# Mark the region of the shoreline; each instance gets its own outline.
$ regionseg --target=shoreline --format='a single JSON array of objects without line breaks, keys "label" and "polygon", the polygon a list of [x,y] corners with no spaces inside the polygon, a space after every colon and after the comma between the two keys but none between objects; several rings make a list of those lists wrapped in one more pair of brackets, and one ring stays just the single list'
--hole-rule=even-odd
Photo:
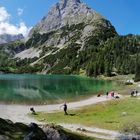
[{"label": "shoreline", "polygon": [[[0,113],[0,118],[9,119],[13,121],[14,122],[21,122],[27,124],[32,122],[39,123],[38,121],[28,116],[28,113],[30,113],[30,108],[33,107],[34,107],[35,111],[38,112],[49,112],[60,111],[60,106],[63,104],[56,104],[40,105],[33,105],[35,106],[27,105],[10,105],[0,104],[0,109],[1,115]],[[68,107],[68,109],[77,109],[81,107],[89,105],[94,104],[101,102],[107,101],[112,99],[113,98],[108,98],[105,96],[98,97],[94,96],[92,97],[91,97],[87,99],[79,101],[73,102],[71,102],[67,103]]]},{"label": "shoreline", "polygon": [[74,97],[64,99],[58,100],[52,101],[54,100],[50,101],[45,102],[47,101],[38,103],[31,102],[27,103],[29,102],[20,103],[15,101],[16,102],[8,102],[0,101],[0,105],[7,105],[12,106],[10,105],[21,106],[43,106],[50,105],[63,104],[65,102],[69,103],[73,102],[77,102],[89,99],[93,97],[96,97],[98,93],[102,93],[101,94],[103,97],[105,95],[105,91],[104,93],[101,91],[102,92],[98,91],[100,92],[95,93],[97,92],[87,95],[79,95],[79,97],[77,97],[74,99],[73,100]]}]

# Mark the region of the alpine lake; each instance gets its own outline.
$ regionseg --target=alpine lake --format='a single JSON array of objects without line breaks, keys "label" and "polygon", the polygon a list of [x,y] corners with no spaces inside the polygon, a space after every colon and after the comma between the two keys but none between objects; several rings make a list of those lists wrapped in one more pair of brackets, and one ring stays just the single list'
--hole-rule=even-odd
[{"label": "alpine lake", "polygon": [[73,76],[67,75],[50,75],[30,74],[0,74],[0,103],[13,104],[41,104],[56,103],[60,103],[66,101],[74,101],[87,98],[91,96],[97,95],[99,93],[105,94],[108,91],[117,89],[121,88],[119,84],[115,82],[111,81],[101,80],[97,80],[93,78],[84,77],[72,75]]}]

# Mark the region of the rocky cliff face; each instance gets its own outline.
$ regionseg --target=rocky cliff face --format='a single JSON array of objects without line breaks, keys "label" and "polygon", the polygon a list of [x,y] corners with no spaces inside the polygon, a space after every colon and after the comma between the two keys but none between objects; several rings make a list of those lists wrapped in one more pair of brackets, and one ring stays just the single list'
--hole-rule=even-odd
[{"label": "rocky cliff face", "polygon": [[81,44],[81,49],[85,48],[85,44],[88,44],[90,40],[96,40],[96,43],[93,41],[91,41],[95,43],[92,44],[99,44],[101,41],[105,41],[108,38],[112,37],[117,34],[114,27],[113,27],[109,21],[104,18],[99,14],[90,8],[79,0],[59,0],[59,2],[54,5],[49,11],[47,16],[43,17],[41,21],[35,26],[33,28],[29,34],[30,38],[28,45],[32,47],[36,47],[37,46],[39,47],[44,46],[49,47],[62,48],[67,45],[72,43],[76,43]]},{"label": "rocky cliff face", "polygon": [[0,35],[0,44],[6,43],[12,41],[20,40],[24,38],[22,34],[14,35],[7,34],[4,34]]},{"label": "rocky cliff face", "polygon": [[50,32],[50,31],[60,29],[60,28],[65,26],[68,25],[70,26],[74,24],[84,23],[88,23],[88,24],[95,21],[96,20],[103,19],[103,17],[99,14],[90,8],[85,4],[80,2],[80,0],[61,0],[53,6],[48,13],[48,15],[42,18],[42,20],[33,28],[29,34],[30,37],[34,32],[41,33],[39,34]]}]

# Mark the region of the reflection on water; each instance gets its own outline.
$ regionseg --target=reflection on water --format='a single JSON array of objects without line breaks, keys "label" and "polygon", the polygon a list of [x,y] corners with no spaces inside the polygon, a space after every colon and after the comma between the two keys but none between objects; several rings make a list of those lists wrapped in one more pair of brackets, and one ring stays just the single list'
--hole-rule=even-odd
[{"label": "reflection on water", "polygon": [[11,74],[3,74],[5,75],[0,75],[0,101],[6,102],[19,103],[42,103],[51,101],[53,102],[54,101],[58,102],[67,99],[73,99],[71,98],[77,99],[80,97],[92,95],[98,92],[105,92],[112,89],[117,85],[115,82],[98,80],[93,79],[89,78],[85,78],[76,76],[53,75],[41,75],[21,74],[17,75]]}]

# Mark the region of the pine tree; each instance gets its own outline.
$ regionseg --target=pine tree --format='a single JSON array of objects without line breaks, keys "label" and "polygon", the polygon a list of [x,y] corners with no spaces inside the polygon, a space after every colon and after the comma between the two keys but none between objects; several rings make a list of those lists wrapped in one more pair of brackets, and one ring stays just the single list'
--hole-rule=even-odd
[{"label": "pine tree", "polygon": [[140,54],[138,54],[136,60],[136,66],[135,77],[135,81],[140,81]]}]

